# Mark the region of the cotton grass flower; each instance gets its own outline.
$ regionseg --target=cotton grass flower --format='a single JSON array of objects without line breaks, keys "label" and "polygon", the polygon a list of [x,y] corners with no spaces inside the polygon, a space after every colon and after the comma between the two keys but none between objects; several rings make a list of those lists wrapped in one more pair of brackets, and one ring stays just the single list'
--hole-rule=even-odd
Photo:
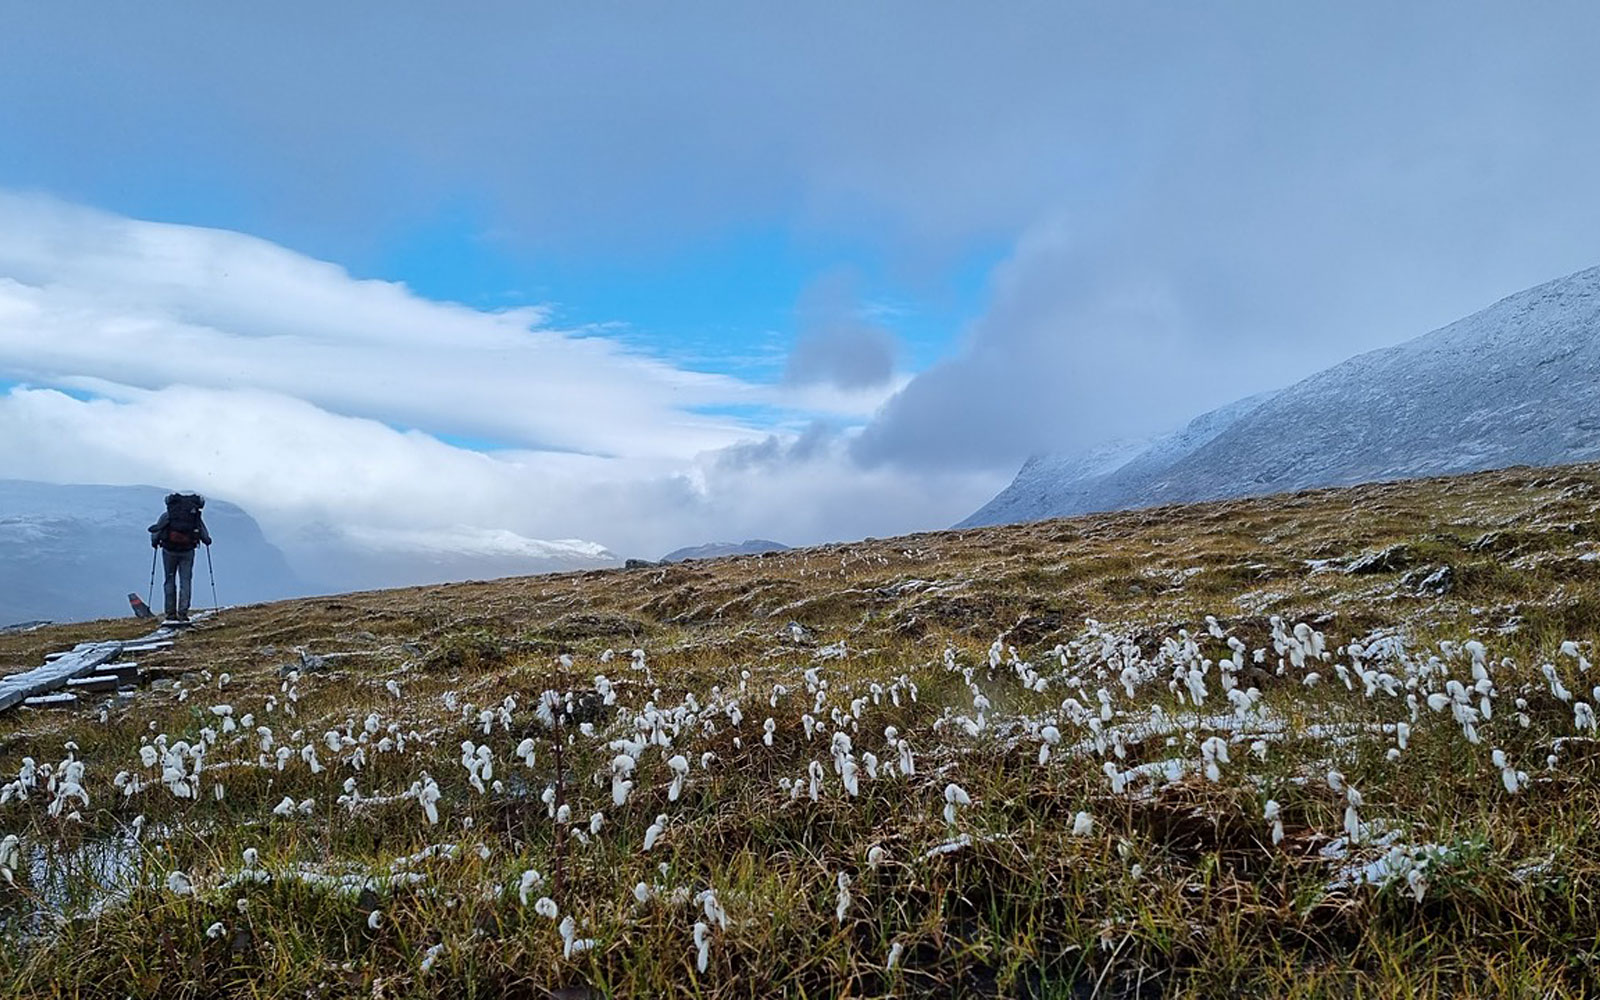
[{"label": "cotton grass flower", "polygon": [[947,825],[955,826],[958,806],[970,806],[972,801],[967,792],[960,785],[953,783],[948,783],[945,788],[943,793],[946,804],[943,813]]},{"label": "cotton grass flower", "polygon": [[683,790],[690,768],[687,758],[681,753],[670,758],[667,763],[674,776],[668,790],[668,798],[669,802],[677,801]]},{"label": "cotton grass flower", "polygon": [[421,972],[426,973],[431,972],[438,958],[444,949],[444,944],[441,942],[431,946],[425,951],[419,968]]},{"label": "cotton grass flower", "polygon": [[1274,799],[1268,799],[1264,805],[1263,818],[1272,823],[1271,838],[1275,846],[1281,843],[1284,837],[1284,830],[1281,818],[1281,811],[1279,803]]},{"label": "cotton grass flower", "polygon": [[592,948],[596,942],[592,939],[577,938],[576,920],[569,914],[563,918],[558,928],[558,932],[563,942],[563,954],[564,958],[570,959],[573,955]]},{"label": "cotton grass flower", "polygon": [[1219,737],[1213,736],[1202,742],[1201,747],[1205,775],[1211,782],[1217,782],[1221,780],[1221,773],[1218,765],[1229,763],[1228,743]]},{"label": "cotton grass flower", "polygon": [[1039,735],[1042,742],[1039,750],[1038,761],[1040,765],[1044,765],[1048,762],[1051,752],[1051,747],[1059,744],[1061,737],[1059,729],[1053,725],[1046,725],[1040,729]]},{"label": "cotton grass flower", "polygon": [[659,814],[654,821],[646,830],[642,850],[646,852],[650,851],[664,832],[669,822],[667,814]]},{"label": "cotton grass flower", "polygon": [[544,884],[544,877],[537,869],[530,869],[523,872],[519,879],[518,894],[521,905],[527,906],[530,895]]},{"label": "cotton grass flower", "polygon": [[708,969],[711,938],[711,930],[708,924],[702,921],[697,921],[693,928],[693,940],[697,950],[696,967],[699,973],[704,974]]},{"label": "cotton grass flower", "polygon": [[0,877],[4,878],[8,884],[15,884],[14,872],[18,868],[20,861],[20,842],[17,834],[7,834],[0,842]]}]

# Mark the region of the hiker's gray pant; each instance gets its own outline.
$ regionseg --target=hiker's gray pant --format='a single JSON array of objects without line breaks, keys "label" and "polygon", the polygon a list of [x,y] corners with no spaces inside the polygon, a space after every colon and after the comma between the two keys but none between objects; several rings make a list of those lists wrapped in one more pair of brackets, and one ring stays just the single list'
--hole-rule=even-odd
[{"label": "hiker's gray pant", "polygon": [[195,558],[195,550],[177,552],[163,549],[164,583],[164,604],[165,618],[172,619],[178,615],[187,615],[190,607],[192,576]]}]

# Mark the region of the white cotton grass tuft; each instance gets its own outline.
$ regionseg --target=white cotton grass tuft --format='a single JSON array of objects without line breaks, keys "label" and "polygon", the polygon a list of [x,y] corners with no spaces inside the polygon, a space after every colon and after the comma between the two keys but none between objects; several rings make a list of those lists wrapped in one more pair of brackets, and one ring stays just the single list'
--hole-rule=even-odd
[{"label": "white cotton grass tuft", "polygon": [[694,898],[701,904],[705,919],[709,925],[726,930],[729,925],[729,917],[715,890],[707,888]]},{"label": "white cotton grass tuft", "polygon": [[558,928],[558,932],[563,942],[563,957],[569,959],[575,954],[588,950],[594,946],[596,942],[592,939],[577,938],[577,926],[575,920],[570,914],[562,918]]},{"label": "white cotton grass tuft", "polygon": [[1218,765],[1229,763],[1228,743],[1220,737],[1212,736],[1203,741],[1200,747],[1204,764],[1204,772],[1208,780],[1215,782],[1221,781],[1221,772]]},{"label": "white cotton grass tuft", "polygon": [[693,928],[693,940],[697,950],[696,966],[698,971],[703,974],[707,971],[709,959],[711,936],[711,929],[704,921],[698,921]]},{"label": "white cotton grass tuft", "polygon": [[1087,837],[1092,835],[1094,828],[1094,819],[1088,811],[1078,811],[1075,816],[1072,831],[1073,836]]},{"label": "white cotton grass tuft", "polygon": [[20,840],[16,834],[7,834],[0,842],[0,877],[4,878],[8,884],[15,884],[14,874],[20,863]]},{"label": "white cotton grass tuft", "polygon": [[1279,803],[1274,799],[1268,799],[1264,805],[1263,818],[1272,823],[1272,830],[1271,835],[1273,844],[1277,845],[1281,843],[1284,837],[1284,829],[1281,819],[1281,809]]},{"label": "white cotton grass tuft", "polygon": [[530,869],[523,872],[519,879],[518,894],[521,905],[527,906],[529,898],[533,892],[543,886],[545,880],[542,874],[536,869]]},{"label": "white cotton grass tuft", "polygon": [[891,945],[890,949],[886,958],[885,967],[888,970],[892,970],[897,967],[903,954],[904,948],[903,943],[899,941],[895,941]]},{"label": "white cotton grass tuft", "polygon": [[444,944],[440,942],[429,947],[424,953],[420,966],[420,971],[427,973],[431,971],[436,963],[438,958],[444,949]]},{"label": "white cotton grass tuft", "polygon": [[1040,729],[1039,734],[1041,741],[1038,758],[1039,765],[1046,765],[1050,757],[1052,747],[1060,744],[1061,736],[1059,729],[1053,725],[1046,725]]},{"label": "white cotton grass tuft", "polygon": [[168,873],[165,882],[168,891],[176,895],[189,895],[193,893],[193,884],[189,876],[184,871],[175,869]]},{"label": "white cotton grass tuft", "polygon": [[851,902],[851,897],[848,888],[852,880],[846,872],[838,872],[836,880],[837,889],[836,906],[836,920],[839,924],[843,924],[848,913]]},{"label": "white cotton grass tuft", "polygon": [[556,919],[559,914],[559,909],[554,900],[547,896],[538,898],[534,905],[534,911],[539,915],[552,920]]},{"label": "white cotton grass tuft", "polygon": [[666,814],[659,814],[651,825],[646,829],[642,850],[646,852],[651,850],[664,832],[670,820]]},{"label": "white cotton grass tuft", "polygon": [[944,817],[947,824],[953,826],[956,820],[958,806],[970,806],[972,801],[969,795],[960,785],[953,783],[948,783],[944,790],[944,797],[946,804],[944,810]]},{"label": "white cotton grass tuft", "polygon": [[1514,768],[1502,750],[1497,748],[1492,750],[1491,761],[1500,771],[1502,783],[1508,794],[1516,794],[1528,783],[1528,775]]}]

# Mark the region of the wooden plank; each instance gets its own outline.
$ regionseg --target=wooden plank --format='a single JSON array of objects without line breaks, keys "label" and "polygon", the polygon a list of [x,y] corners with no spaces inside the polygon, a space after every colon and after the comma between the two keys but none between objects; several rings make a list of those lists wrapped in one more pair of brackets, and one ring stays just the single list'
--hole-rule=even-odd
[{"label": "wooden plank", "polygon": [[0,712],[25,701],[61,687],[70,679],[95,673],[100,666],[115,660],[122,653],[123,645],[117,641],[87,645],[29,671],[0,678]]},{"label": "wooden plank", "polygon": [[88,676],[73,678],[69,679],[66,683],[67,690],[78,692],[115,691],[121,684],[121,679],[114,675],[107,675],[93,674]]},{"label": "wooden plank", "polygon": [[172,647],[176,643],[172,640],[140,641],[130,642],[122,647],[123,651],[132,653],[153,651]]},{"label": "wooden plank", "polygon": [[139,675],[138,663],[130,661],[103,664],[96,671],[96,675],[112,675],[127,683],[135,682]]},{"label": "wooden plank", "polygon": [[65,692],[59,692],[30,697],[24,700],[22,704],[27,707],[39,708],[56,707],[67,707],[77,704],[78,698],[76,694]]}]

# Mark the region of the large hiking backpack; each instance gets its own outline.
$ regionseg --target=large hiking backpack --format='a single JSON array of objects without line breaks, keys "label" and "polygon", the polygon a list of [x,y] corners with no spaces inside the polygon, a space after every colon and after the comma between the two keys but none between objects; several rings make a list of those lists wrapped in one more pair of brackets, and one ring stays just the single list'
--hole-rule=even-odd
[{"label": "large hiking backpack", "polygon": [[171,551],[191,551],[199,544],[199,531],[204,498],[196,494],[173,493],[166,497],[167,515],[167,531],[162,541],[163,547]]}]

